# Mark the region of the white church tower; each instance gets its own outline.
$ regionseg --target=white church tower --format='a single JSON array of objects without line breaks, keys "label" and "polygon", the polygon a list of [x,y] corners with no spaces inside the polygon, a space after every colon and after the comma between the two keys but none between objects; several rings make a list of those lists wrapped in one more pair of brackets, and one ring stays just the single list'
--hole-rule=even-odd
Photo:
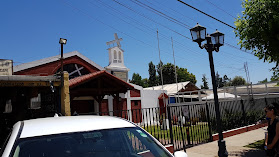
[{"label": "white church tower", "polygon": [[[108,72],[126,82],[128,81],[128,73],[129,69],[124,65],[124,57],[123,52],[124,52],[121,48],[120,41],[122,41],[122,38],[118,38],[117,33],[114,34],[115,40],[107,42],[106,44],[110,46],[109,51],[109,65],[106,67],[105,68]],[[116,47],[115,45],[116,42]],[[112,44],[112,48],[111,46]]]}]

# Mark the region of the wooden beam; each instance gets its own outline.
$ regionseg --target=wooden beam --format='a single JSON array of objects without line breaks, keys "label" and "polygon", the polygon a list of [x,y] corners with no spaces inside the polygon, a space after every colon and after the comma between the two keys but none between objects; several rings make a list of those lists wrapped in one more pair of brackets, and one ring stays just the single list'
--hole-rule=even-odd
[{"label": "wooden beam", "polygon": [[109,88],[101,89],[103,88],[98,89],[94,88],[96,89],[92,88],[78,88],[80,89],[71,90],[71,94],[72,92],[74,93],[85,92],[89,92],[94,93],[99,95],[103,95],[103,93],[110,94],[110,93],[112,94],[119,93],[123,93],[127,92],[127,90],[122,88],[111,88],[107,89]]},{"label": "wooden beam", "polygon": [[[40,87],[51,86],[50,82],[46,81],[0,81],[0,87]],[[58,82],[53,82],[53,86],[60,86],[60,81]]]}]

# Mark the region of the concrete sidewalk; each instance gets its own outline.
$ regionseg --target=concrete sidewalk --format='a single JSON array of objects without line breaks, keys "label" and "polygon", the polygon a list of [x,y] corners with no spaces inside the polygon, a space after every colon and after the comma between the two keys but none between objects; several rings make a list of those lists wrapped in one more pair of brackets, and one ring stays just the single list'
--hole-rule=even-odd
[{"label": "concrete sidewalk", "polygon": [[[265,152],[263,150],[253,149],[245,147],[244,146],[257,141],[260,140],[264,139],[264,131],[265,133],[267,127],[263,127],[258,129],[247,132],[229,137],[225,138],[227,151],[230,157],[233,156],[233,157],[238,156],[238,157],[242,156],[249,157],[263,157],[265,156]],[[186,149],[186,150],[188,157],[217,157],[218,155],[218,145],[217,141],[216,141],[208,143],[204,144],[203,144]]]}]

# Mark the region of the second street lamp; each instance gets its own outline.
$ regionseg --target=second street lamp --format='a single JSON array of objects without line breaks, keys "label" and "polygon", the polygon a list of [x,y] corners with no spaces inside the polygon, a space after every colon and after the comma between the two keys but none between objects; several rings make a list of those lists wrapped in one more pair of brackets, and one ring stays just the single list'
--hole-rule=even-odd
[{"label": "second street lamp", "polygon": [[[217,90],[214,67],[213,58],[212,52],[214,51],[218,52],[220,46],[223,46],[224,42],[224,34],[216,30],[216,32],[215,32],[210,35],[206,34],[206,28],[198,24],[196,26],[190,29],[191,34],[192,38],[193,41],[198,43],[198,44],[201,49],[205,48],[209,54],[209,58],[210,66],[212,83],[214,96],[215,108],[217,124],[218,133],[219,137],[218,144],[219,147],[218,154],[219,157],[227,157],[228,153],[226,149],[226,145],[224,139],[223,141],[222,125],[220,117],[219,103],[218,100]],[[206,43],[202,45],[202,41],[206,41]]]},{"label": "second street lamp", "polygon": [[61,76],[63,72],[63,45],[65,44],[66,46],[67,40],[67,39],[60,38],[59,43],[60,45],[61,43]]}]

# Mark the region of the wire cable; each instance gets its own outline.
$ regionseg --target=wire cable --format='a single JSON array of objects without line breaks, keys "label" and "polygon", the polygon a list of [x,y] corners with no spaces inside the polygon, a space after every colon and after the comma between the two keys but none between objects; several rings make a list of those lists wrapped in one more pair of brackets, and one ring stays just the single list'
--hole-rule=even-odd
[{"label": "wire cable", "polygon": [[192,9],[196,10],[205,15],[215,20],[228,26],[234,29],[236,29],[236,28],[218,19],[200,10],[188,4],[183,1],[180,0],[176,0],[183,4],[188,6],[189,7],[193,8]]},{"label": "wire cable", "polygon": [[235,17],[234,16],[223,9],[219,7],[215,4],[211,2],[208,0],[206,0],[207,2],[215,7],[220,10],[224,12],[228,15],[232,17],[233,18],[237,18]]}]

